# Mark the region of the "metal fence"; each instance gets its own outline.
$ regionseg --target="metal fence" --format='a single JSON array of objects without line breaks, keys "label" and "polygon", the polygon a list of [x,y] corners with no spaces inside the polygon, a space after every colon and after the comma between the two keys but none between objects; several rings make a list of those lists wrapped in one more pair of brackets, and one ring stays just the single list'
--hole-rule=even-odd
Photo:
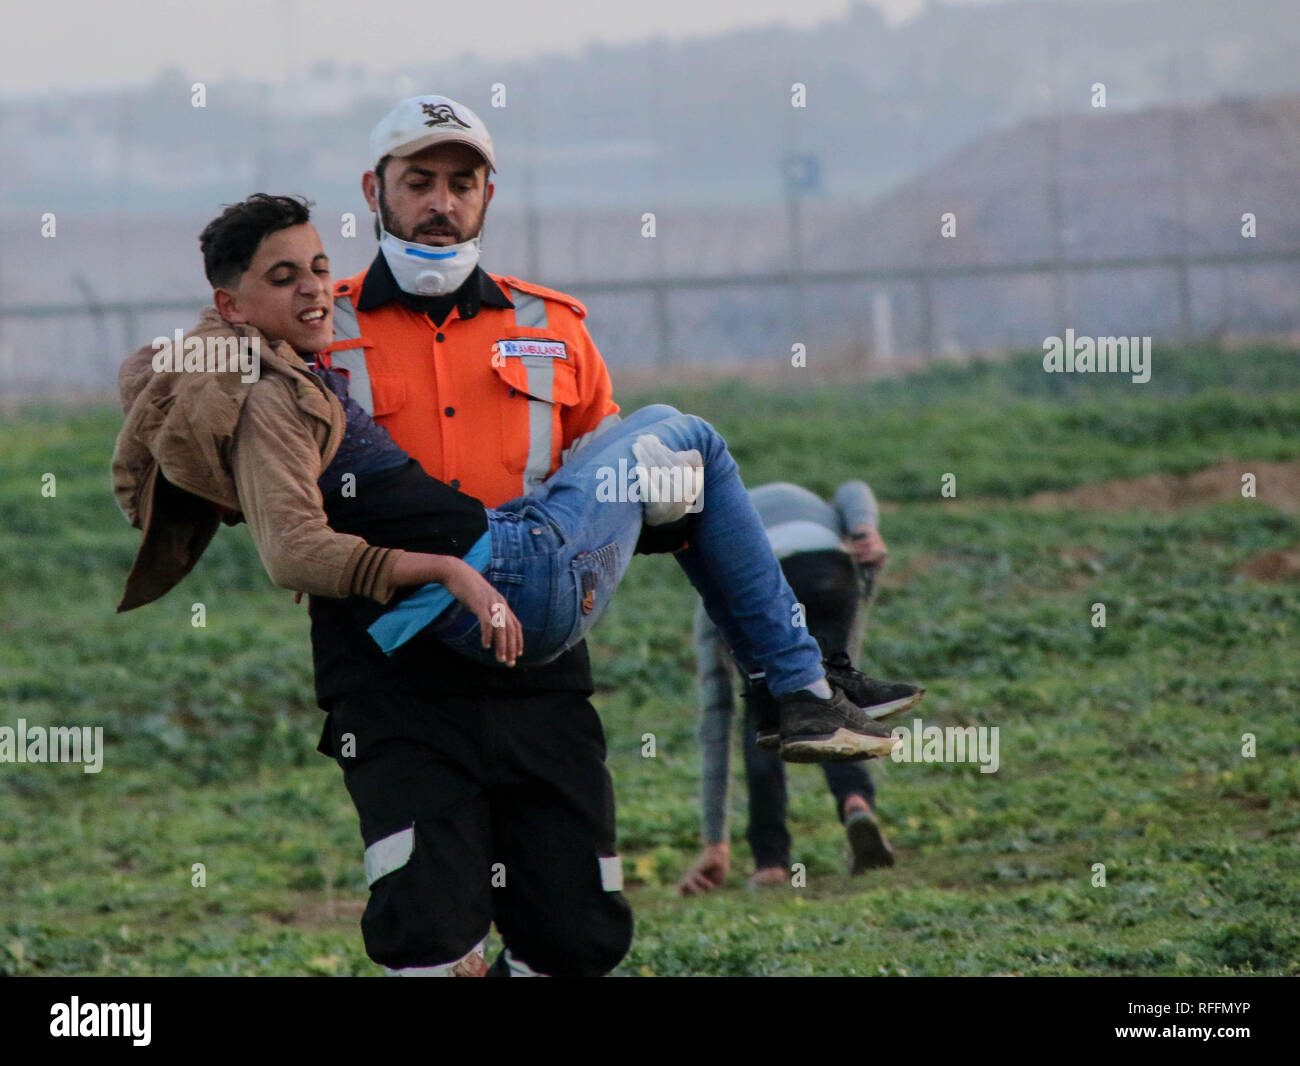
[{"label": "metal fence", "polygon": [[[709,361],[734,366],[764,337],[768,352],[789,352],[789,343],[771,341],[772,321],[790,338],[815,337],[825,344],[856,350],[879,362],[905,355],[927,358],[949,350],[937,324],[960,309],[961,296],[942,291],[956,282],[1027,279],[1036,282],[1035,326],[996,344],[969,344],[974,350],[1035,345],[1048,332],[1088,326],[1072,309],[1071,289],[1089,276],[1104,278],[1113,289],[1124,289],[1126,274],[1161,274],[1170,285],[1176,310],[1165,325],[1141,330],[1164,339],[1190,340],[1202,336],[1300,329],[1300,304],[1294,290],[1260,320],[1235,320],[1226,311],[1213,321],[1198,319],[1192,272],[1255,270],[1300,265],[1300,250],[1263,250],[1253,253],[1212,253],[1032,261],[981,265],[931,266],[646,277],[615,280],[546,281],[590,303],[593,330],[612,368],[624,363],[668,370],[685,366],[707,369]],[[170,335],[173,325],[159,328],[159,316],[192,316],[210,297],[99,301],[86,289],[83,301],[0,308],[0,395],[23,396],[112,389],[121,358],[156,335]],[[741,294],[769,317],[753,324],[753,336],[736,340],[740,358],[700,358],[702,323],[686,321],[676,306],[689,295],[703,309],[696,317],[706,319],[728,294]],[[94,342],[16,344],[7,339],[19,322],[36,329],[56,326],[72,337],[89,332]],[[629,300],[641,305],[635,344],[617,338],[632,314],[601,323],[601,307]],[[836,289],[857,289],[858,297],[849,301],[855,313],[827,313],[829,295]],[[58,359],[31,358],[31,348],[41,352],[60,351]],[[900,330],[896,304],[906,303],[906,328]],[[635,351],[641,358],[622,359],[611,353]],[[862,301],[864,291],[878,298]],[[646,328],[654,337],[645,344]]]}]

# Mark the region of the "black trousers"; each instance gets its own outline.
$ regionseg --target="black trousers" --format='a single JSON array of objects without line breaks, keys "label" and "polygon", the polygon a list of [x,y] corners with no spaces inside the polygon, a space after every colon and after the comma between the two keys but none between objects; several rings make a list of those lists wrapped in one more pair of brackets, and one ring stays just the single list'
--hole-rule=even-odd
[{"label": "black trousers", "polygon": [[[797,553],[782,560],[782,569],[799,603],[804,604],[807,626],[827,656],[837,652],[848,652],[859,614],[860,600],[859,576],[848,554],[835,551]],[[762,750],[756,745],[757,717],[747,712],[743,735],[743,753],[749,803],[747,838],[757,868],[778,867],[789,869],[791,840],[786,824],[788,802],[785,766],[778,752]],[[848,796],[858,794],[874,807],[874,784],[862,763],[822,763],[821,767],[834,800],[837,817],[843,822],[843,805]]]},{"label": "black trousers", "polygon": [[321,749],[337,759],[360,818],[370,893],[361,928],[368,956],[394,970],[447,964],[470,952],[495,922],[510,955],[538,972],[558,976],[598,976],[613,970],[631,945],[632,912],[621,892],[621,875],[615,847],[615,808],[602,727],[591,703],[579,692],[483,693],[471,696],[445,695],[432,691],[351,694],[331,701]]}]

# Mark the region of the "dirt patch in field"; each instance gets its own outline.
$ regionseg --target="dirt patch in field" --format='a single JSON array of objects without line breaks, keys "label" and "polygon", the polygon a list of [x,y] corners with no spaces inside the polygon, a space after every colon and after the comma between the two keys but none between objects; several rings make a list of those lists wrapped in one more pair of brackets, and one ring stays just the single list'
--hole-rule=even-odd
[{"label": "dirt patch in field", "polygon": [[877,583],[880,587],[895,589],[903,588],[913,578],[929,571],[946,560],[943,555],[923,553],[913,556],[904,564],[895,563],[892,559],[886,562],[885,566],[878,572]]},{"label": "dirt patch in field", "polygon": [[1292,548],[1263,553],[1239,567],[1239,573],[1264,583],[1276,583],[1300,579],[1300,544]]},{"label": "dirt patch in field", "polygon": [[367,904],[367,898],[346,897],[327,900],[317,899],[306,902],[295,908],[292,914],[280,919],[282,924],[316,929],[337,927],[341,925],[352,926],[359,922]]},{"label": "dirt patch in field", "polygon": [[1058,558],[1069,570],[1065,579],[1064,588],[1070,591],[1076,591],[1092,583],[1105,569],[1100,562],[1101,554],[1097,549],[1086,546],[1066,547],[1058,552]]},{"label": "dirt patch in field", "polygon": [[1082,486],[1066,491],[1036,493],[1026,501],[1030,508],[1040,510],[1059,508],[1098,510],[1136,510],[1175,511],[1191,507],[1212,505],[1242,498],[1243,474],[1255,474],[1255,493],[1258,500],[1287,513],[1300,512],[1300,461],[1278,463],[1229,460],[1190,475],[1154,475]]}]

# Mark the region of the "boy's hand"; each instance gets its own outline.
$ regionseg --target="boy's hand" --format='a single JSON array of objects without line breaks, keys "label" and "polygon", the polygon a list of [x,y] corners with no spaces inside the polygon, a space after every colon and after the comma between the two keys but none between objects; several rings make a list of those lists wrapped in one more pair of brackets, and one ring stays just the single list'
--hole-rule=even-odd
[{"label": "boy's hand", "polygon": [[498,661],[512,667],[523,650],[522,625],[499,592],[474,568],[460,559],[451,559],[448,564],[448,572],[440,578],[441,583],[460,602],[478,618],[481,627],[483,648],[493,647]]}]

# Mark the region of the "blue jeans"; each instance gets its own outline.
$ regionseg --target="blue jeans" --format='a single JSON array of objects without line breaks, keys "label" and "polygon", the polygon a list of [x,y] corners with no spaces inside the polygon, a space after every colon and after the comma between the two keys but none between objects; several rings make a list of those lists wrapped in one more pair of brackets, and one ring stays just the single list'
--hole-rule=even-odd
[{"label": "blue jeans", "polygon": [[[699,450],[705,463],[701,508],[692,518],[689,546],[673,554],[702,599],[706,613],[722,632],[738,664],[751,675],[765,672],[769,688],[775,695],[807,687],[825,676],[820,648],[796,613],[797,604],[723,439],[705,420],[663,404],[638,410],[590,442],[533,493],[487,512],[493,555],[484,576],[501,594],[524,628],[524,651],[518,662],[525,666],[548,662],[583,639],[607,607],[630,562],[642,528],[644,507],[622,476],[637,466],[632,447],[638,435],[654,434],[672,451]],[[453,608],[430,628],[439,639],[461,653],[483,663],[497,663],[491,649],[482,648],[479,621],[470,611]]]}]

